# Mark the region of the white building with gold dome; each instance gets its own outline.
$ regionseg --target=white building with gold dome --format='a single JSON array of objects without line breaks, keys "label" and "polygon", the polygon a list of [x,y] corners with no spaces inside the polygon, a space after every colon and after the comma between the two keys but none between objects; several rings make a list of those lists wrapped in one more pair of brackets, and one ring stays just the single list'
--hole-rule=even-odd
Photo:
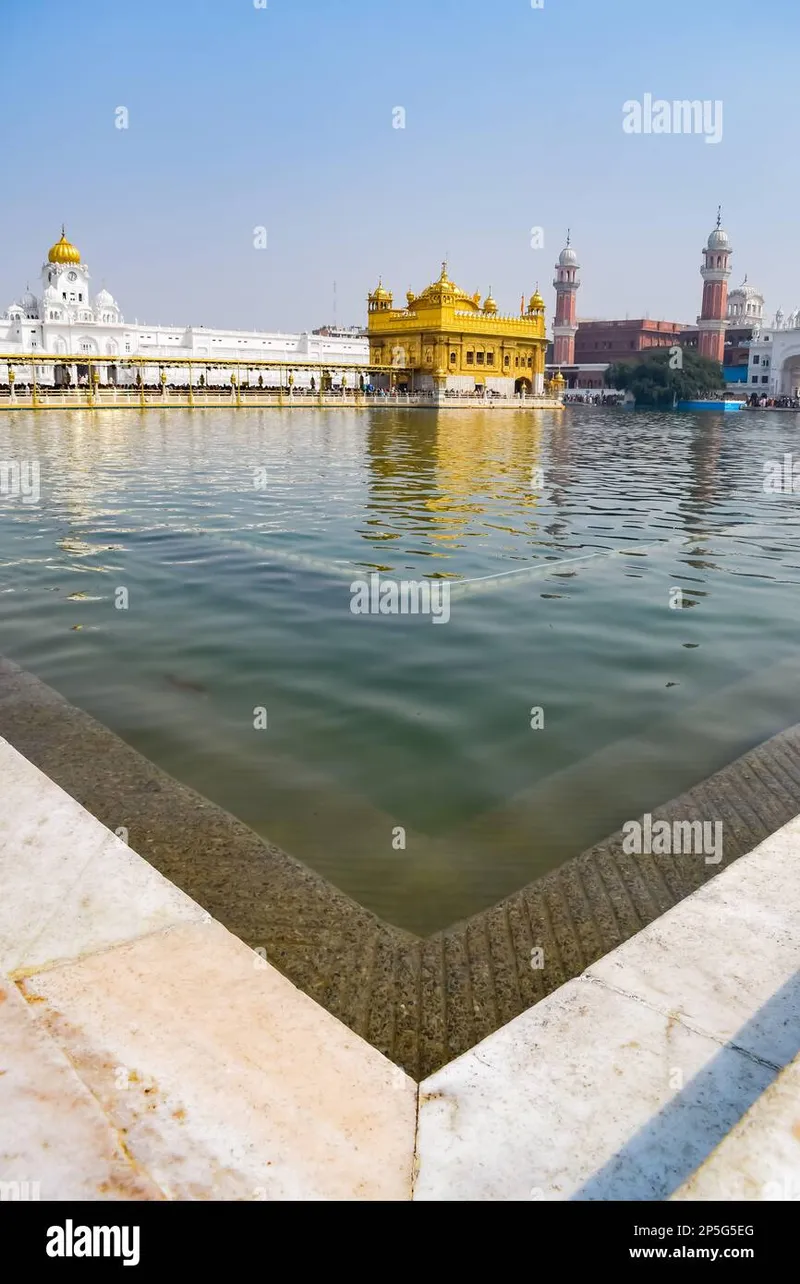
[{"label": "white building with gold dome", "polygon": [[[136,380],[135,368],[120,363],[137,356],[163,359],[168,381],[183,382],[186,374],[169,368],[169,357],[195,359],[210,385],[230,382],[230,362],[240,362],[246,367],[247,358],[280,362],[290,366],[293,362],[316,363],[330,372],[369,360],[369,341],[354,335],[219,330],[205,327],[168,327],[126,322],[115,299],[105,288],[93,295],[89,270],[78,249],[67,240],[63,227],[61,238],[51,248],[41,270],[41,287],[38,296],[28,290],[0,316],[0,355],[26,354],[60,355],[78,358],[69,365],[50,362],[37,368],[37,381],[45,384],[68,379],[73,384],[88,377],[88,362],[97,373],[101,383],[130,384]],[[292,378],[297,387],[310,386],[314,370],[298,369]],[[228,363],[228,370],[214,369],[214,360]]]}]

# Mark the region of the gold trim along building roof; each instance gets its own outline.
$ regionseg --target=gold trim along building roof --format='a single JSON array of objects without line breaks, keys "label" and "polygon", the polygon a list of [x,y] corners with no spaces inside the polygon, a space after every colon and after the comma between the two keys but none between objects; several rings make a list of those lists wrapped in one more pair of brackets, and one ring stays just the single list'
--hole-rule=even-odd
[{"label": "gold trim along building roof", "polygon": [[545,304],[537,288],[525,308],[523,295],[519,314],[500,312],[490,289],[482,305],[479,291],[471,294],[460,288],[449,278],[446,260],[442,265],[440,277],[418,294],[408,290],[405,307],[395,307],[393,293],[384,286],[382,280],[368,297],[369,329],[378,332],[387,330],[402,322],[445,325],[449,322],[454,328],[462,328],[464,320],[479,324],[482,332],[507,332],[510,324],[514,333],[545,337]]}]

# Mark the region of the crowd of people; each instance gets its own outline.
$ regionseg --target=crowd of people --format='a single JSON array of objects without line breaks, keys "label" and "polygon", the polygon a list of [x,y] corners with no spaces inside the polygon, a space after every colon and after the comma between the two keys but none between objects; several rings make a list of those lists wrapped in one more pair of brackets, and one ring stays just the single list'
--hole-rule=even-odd
[{"label": "crowd of people", "polygon": [[748,399],[747,405],[753,408],[776,408],[796,410],[800,410],[800,397],[796,396],[766,397],[766,394],[753,393]]},{"label": "crowd of people", "polygon": [[[156,394],[180,393],[188,396],[190,389],[189,383],[178,383],[131,382],[127,383],[109,383],[93,385],[97,392],[106,393],[116,390],[121,392],[138,394],[142,391],[149,396]],[[240,387],[242,394],[272,396],[297,396],[318,397],[321,393],[319,387],[308,387],[249,384],[243,381]],[[49,396],[74,396],[76,392],[87,392],[89,388],[88,379],[79,379],[76,384],[36,384],[37,392]],[[237,389],[229,384],[204,384],[192,383],[191,390],[195,396],[208,394],[228,398],[234,397]],[[370,389],[334,386],[325,386],[324,396],[353,396],[354,392],[364,393]],[[33,393],[33,384],[18,379],[13,386],[14,395],[26,397]],[[10,384],[0,382],[0,396],[9,397],[13,391]]]},{"label": "crowd of people", "polygon": [[[270,396],[319,397],[321,390],[326,396],[351,397],[357,393],[369,397],[398,399],[433,400],[438,395],[434,390],[410,392],[405,384],[386,389],[362,382],[342,387],[340,382],[326,380],[324,388],[320,389],[312,375],[311,386],[267,384],[261,379],[256,383],[243,380],[239,386],[241,394]],[[107,394],[115,389],[128,394],[143,392],[147,395],[176,393],[189,396],[190,383],[136,382],[94,384],[96,392]],[[518,400],[532,393],[505,395],[499,391],[477,387],[472,389],[446,389],[443,395],[449,399],[480,399],[490,403],[496,400]],[[581,390],[566,392],[565,401],[572,404],[619,405],[623,399],[622,393]],[[76,384],[37,384],[37,391],[50,397],[74,395],[76,391],[89,391],[89,378],[80,375]],[[229,398],[236,396],[236,386],[229,383],[207,383],[202,379],[191,384],[193,395],[209,395]],[[787,405],[800,409],[799,401],[786,398],[774,401],[753,394],[749,405]],[[18,379],[13,386],[15,395],[27,397],[33,393],[33,385],[24,379]],[[12,385],[0,382],[0,397],[7,397],[12,394]]]},{"label": "crowd of people", "polygon": [[624,394],[619,392],[595,392],[584,390],[565,393],[564,398],[566,404],[580,404],[617,406],[621,404],[624,398]]}]

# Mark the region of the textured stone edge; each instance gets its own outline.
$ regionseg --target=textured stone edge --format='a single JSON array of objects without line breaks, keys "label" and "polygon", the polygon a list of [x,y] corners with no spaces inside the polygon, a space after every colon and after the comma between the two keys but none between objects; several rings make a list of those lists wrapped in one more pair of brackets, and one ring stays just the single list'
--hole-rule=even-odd
[{"label": "textured stone edge", "polygon": [[[696,856],[632,856],[624,854],[621,831],[484,911],[425,940],[387,924],[291,856],[263,840],[239,820],[168,775],[109,730],[14,663],[0,658],[0,734],[112,831],[125,825],[132,848],[250,947],[264,950],[270,962],[303,991],[419,1081],[460,1055],[615,948],[784,825],[800,811],[800,725],[780,733],[667,805],[652,810],[653,819],[724,820],[725,848],[722,861],[713,867]],[[543,967],[532,967],[532,950],[542,950]]]}]

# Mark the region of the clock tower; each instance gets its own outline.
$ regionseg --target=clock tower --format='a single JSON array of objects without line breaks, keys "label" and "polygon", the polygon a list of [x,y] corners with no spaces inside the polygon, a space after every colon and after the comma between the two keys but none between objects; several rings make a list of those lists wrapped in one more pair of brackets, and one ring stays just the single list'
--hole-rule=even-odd
[{"label": "clock tower", "polygon": [[93,321],[93,315],[90,292],[90,277],[87,265],[82,263],[79,250],[66,239],[63,226],[61,238],[50,249],[42,270],[43,321],[53,320]]}]

